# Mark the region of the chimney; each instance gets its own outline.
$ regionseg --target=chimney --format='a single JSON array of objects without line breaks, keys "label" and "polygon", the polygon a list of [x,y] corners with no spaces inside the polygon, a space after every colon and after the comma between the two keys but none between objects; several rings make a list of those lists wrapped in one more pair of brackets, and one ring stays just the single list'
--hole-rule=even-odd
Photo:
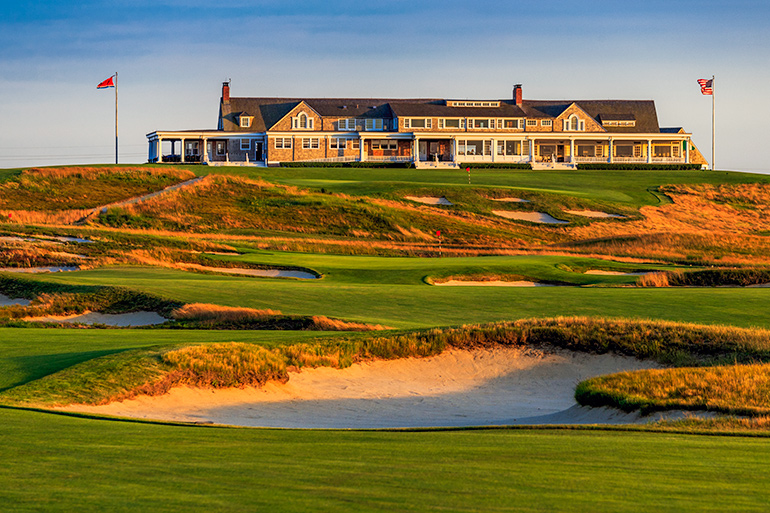
[{"label": "chimney", "polygon": [[223,82],[222,89],[222,102],[225,103],[229,103],[230,101],[230,85],[229,81],[227,82]]},{"label": "chimney", "polygon": [[518,106],[522,105],[523,101],[522,94],[522,85],[520,84],[515,84],[513,90],[513,98],[515,101],[515,105],[519,105]]}]

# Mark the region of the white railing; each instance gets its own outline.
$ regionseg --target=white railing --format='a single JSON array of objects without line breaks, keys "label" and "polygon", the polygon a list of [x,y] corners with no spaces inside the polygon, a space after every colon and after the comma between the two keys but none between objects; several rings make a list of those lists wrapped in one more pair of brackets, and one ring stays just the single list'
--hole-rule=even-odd
[{"label": "white railing", "polygon": [[300,160],[294,162],[354,162],[359,160],[359,156],[340,156],[336,157],[318,158]]},{"label": "white railing", "polygon": [[646,163],[647,161],[645,157],[612,157],[612,163]]},{"label": "white railing", "polygon": [[652,162],[659,163],[676,163],[676,164],[685,162],[685,159],[682,157],[652,157]]},{"label": "white railing", "polygon": [[605,163],[609,162],[609,159],[604,157],[578,157],[574,157],[574,162],[579,163]]},{"label": "white railing", "polygon": [[365,156],[365,161],[370,162],[409,162],[413,161],[413,157],[409,156],[369,156]]}]

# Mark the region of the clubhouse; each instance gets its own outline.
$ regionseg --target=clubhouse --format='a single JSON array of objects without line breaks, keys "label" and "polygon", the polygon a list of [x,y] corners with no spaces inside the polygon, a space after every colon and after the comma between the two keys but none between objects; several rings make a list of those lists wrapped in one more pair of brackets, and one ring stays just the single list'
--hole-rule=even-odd
[{"label": "clubhouse", "polygon": [[573,168],[582,163],[705,164],[705,160],[682,127],[664,128],[659,127],[654,100],[523,100],[522,85],[514,86],[511,98],[498,100],[308,98],[242,98],[230,96],[230,82],[224,82],[222,88],[217,130],[154,131],[148,134],[149,162],[201,163],[211,165],[277,165],[283,162],[411,162],[417,167],[455,167],[476,163],[528,163],[534,168]]}]

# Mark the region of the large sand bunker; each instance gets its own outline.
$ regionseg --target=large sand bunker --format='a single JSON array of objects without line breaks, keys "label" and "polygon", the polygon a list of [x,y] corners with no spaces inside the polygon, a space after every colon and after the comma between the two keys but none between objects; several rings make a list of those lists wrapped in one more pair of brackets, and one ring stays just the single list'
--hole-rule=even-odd
[{"label": "large sand bunker", "polygon": [[484,286],[507,287],[544,287],[555,286],[555,285],[522,280],[514,281],[492,280],[485,281],[481,280],[449,280],[445,282],[437,282],[433,285],[440,286]]},{"label": "large sand bunker", "polygon": [[317,368],[291,374],[287,384],[269,383],[262,388],[212,390],[182,387],[173,389],[165,396],[145,397],[99,406],[71,405],[65,410],[162,420],[270,427],[301,428],[380,428],[527,424],[618,423],[645,422],[651,419],[606,408],[587,408],[578,406],[573,398],[577,382],[593,376],[621,371],[656,367],[656,363],[608,354],[596,355],[559,350],[497,347],[470,351],[450,350],[433,357],[359,363],[345,369]]},{"label": "large sand bunker", "polygon": [[7,306],[25,306],[29,305],[31,301],[26,299],[20,298],[11,298],[3,294],[0,294],[0,307]]},{"label": "large sand bunker", "polygon": [[228,274],[265,277],[282,278],[312,279],[316,279],[319,277],[309,272],[295,270],[275,269],[234,268],[224,268],[205,266],[194,264],[179,264],[180,266],[188,269],[215,272]]},{"label": "large sand bunker", "polygon": [[25,268],[19,267],[6,267],[0,268],[0,272],[25,273],[42,273],[65,272],[80,271],[80,266],[48,266],[46,267],[29,267]]}]

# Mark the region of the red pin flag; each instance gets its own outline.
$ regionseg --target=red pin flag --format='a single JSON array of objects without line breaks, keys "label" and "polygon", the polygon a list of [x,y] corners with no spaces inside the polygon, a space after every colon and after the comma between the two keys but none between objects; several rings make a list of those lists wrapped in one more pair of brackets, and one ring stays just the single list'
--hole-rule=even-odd
[{"label": "red pin flag", "polygon": [[441,236],[441,232],[442,231],[438,230],[437,229],[436,236],[440,238]]}]

